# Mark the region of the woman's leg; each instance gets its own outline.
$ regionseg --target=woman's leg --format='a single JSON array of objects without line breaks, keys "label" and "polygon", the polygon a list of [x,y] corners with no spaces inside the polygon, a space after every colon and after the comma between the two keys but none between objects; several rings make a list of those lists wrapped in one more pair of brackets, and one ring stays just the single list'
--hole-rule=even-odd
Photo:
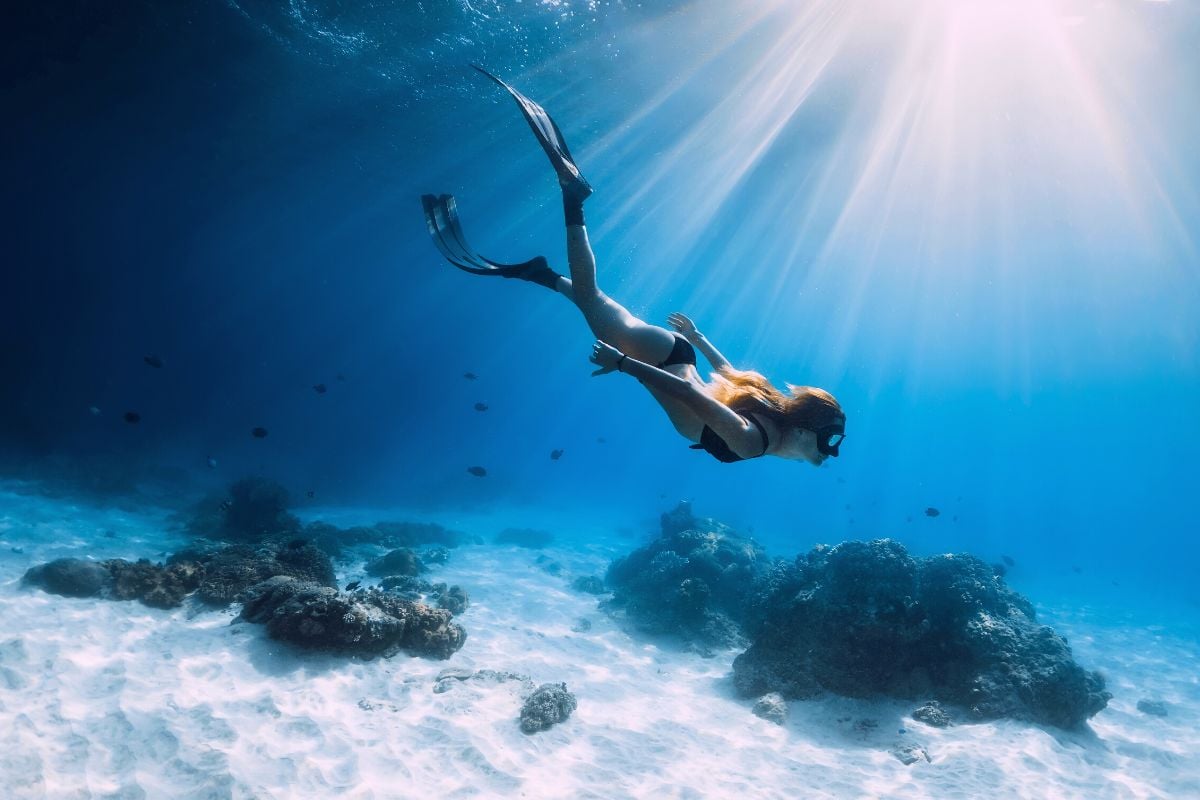
[{"label": "woman's leg", "polygon": [[656,365],[667,359],[675,344],[674,335],[666,329],[648,324],[633,315],[626,309],[599,290],[597,285],[595,260],[584,225],[569,225],[567,229],[567,244],[570,280],[560,277],[555,288],[574,302],[583,314],[594,335],[637,360]]}]

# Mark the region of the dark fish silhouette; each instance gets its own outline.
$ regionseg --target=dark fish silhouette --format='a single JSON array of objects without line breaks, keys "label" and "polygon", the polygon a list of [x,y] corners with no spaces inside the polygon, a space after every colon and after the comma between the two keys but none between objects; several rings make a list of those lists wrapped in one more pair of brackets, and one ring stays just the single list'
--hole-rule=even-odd
[{"label": "dark fish silhouette", "polygon": [[1007,566],[1011,567],[1015,565],[1015,561],[1010,556],[1006,555],[1002,555],[1001,557],[1003,561]]},{"label": "dark fish silhouette", "polygon": [[596,439],[597,443],[603,444],[607,442],[606,438],[601,436]]},{"label": "dark fish silhouette", "polygon": [[463,375],[464,378],[468,380],[477,380],[478,376],[471,372],[465,372]]},{"label": "dark fish silhouette", "polygon": [[352,591],[356,589],[360,586],[361,582],[359,581],[354,581],[345,586],[345,591],[348,592]]},{"label": "dark fish silhouette", "polygon": [[147,355],[143,357],[144,362],[149,366],[155,368],[162,368],[164,364],[161,358],[156,355]]},{"label": "dark fish silhouette", "polygon": [[314,498],[315,493],[314,490],[311,490],[307,491],[306,496],[310,499]]},{"label": "dark fish silhouette", "polygon": [[469,466],[466,471],[473,475],[477,477],[485,477],[487,473],[486,469],[481,466]]},{"label": "dark fish silhouette", "polygon": [[564,451],[561,449],[553,449],[550,454],[550,460],[558,460],[562,456]]},{"label": "dark fish silhouette", "polygon": [[260,426],[252,429],[251,434],[256,438],[263,438],[267,437],[268,433],[267,429]]},{"label": "dark fish silhouette", "polygon": [[1082,574],[1082,568],[1077,565],[1073,565],[1072,567],[1072,571],[1077,574]]},{"label": "dark fish silhouette", "polygon": [[483,412],[488,410],[488,405],[482,402],[478,402],[474,404],[474,408],[476,411]]},{"label": "dark fish silhouette", "polygon": [[339,373],[336,375],[336,379],[343,382],[347,380],[343,373]]},{"label": "dark fish silhouette", "polygon": [[326,393],[327,389],[326,385],[322,383],[318,383],[312,387],[316,393],[321,394]]},{"label": "dark fish silhouette", "polygon": [[925,515],[929,517],[935,517],[939,516],[941,512],[937,508],[929,507],[925,509]]},{"label": "dark fish silhouette", "polygon": [[140,422],[141,416],[138,412],[132,411],[128,411],[124,413],[123,417],[126,422],[130,424],[136,424]]}]

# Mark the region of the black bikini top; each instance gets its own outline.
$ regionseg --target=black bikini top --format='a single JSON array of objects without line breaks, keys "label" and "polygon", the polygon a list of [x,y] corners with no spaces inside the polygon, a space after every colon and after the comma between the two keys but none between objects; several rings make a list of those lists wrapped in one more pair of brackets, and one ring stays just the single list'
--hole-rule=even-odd
[{"label": "black bikini top", "polygon": [[[702,431],[699,443],[691,445],[690,449],[700,449],[707,452],[723,463],[730,463],[745,460],[730,449],[727,443],[715,432],[709,426],[705,425]],[[760,457],[765,454],[768,447],[768,438],[764,426],[755,416],[744,414],[738,414],[754,425],[759,431],[763,446],[762,452],[756,457]]]}]

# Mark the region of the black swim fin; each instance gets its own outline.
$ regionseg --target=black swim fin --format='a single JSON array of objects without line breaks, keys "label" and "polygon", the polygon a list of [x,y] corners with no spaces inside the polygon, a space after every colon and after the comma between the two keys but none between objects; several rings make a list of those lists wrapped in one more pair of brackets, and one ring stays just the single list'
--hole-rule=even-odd
[{"label": "black swim fin", "polygon": [[516,101],[521,112],[555,169],[559,182],[563,189],[581,202],[589,196],[593,191],[590,185],[582,175],[571,154],[560,129],[549,115],[539,104],[525,96],[501,79],[479,66],[472,63],[471,66],[507,91]]},{"label": "black swim fin", "polygon": [[426,194],[421,197],[427,227],[436,247],[451,264],[465,271],[480,275],[490,275],[527,280],[554,290],[559,276],[550,269],[544,256],[537,256],[529,261],[516,264],[505,264],[493,261],[476,253],[467,242],[460,223],[453,196],[446,194],[438,196]]}]

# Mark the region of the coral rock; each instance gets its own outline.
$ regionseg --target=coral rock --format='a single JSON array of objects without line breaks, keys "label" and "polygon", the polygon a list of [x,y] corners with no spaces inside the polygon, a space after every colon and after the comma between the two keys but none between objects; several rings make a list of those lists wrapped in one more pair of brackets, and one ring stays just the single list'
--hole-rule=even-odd
[{"label": "coral rock", "polygon": [[751,647],[734,661],[734,685],[746,697],[777,691],[790,698],[807,697],[823,690],[854,697],[881,695],[897,697],[931,696],[967,708],[974,719],[1014,718],[1068,728],[1077,727],[1105,707],[1110,696],[1100,675],[1077,666],[1065,640],[1047,627],[1036,624],[1033,605],[1007,587],[988,565],[969,555],[949,555],[914,560],[897,541],[881,540],[870,542],[845,542],[833,548],[819,547],[797,559],[796,565],[761,604],[764,621]]},{"label": "coral rock", "polygon": [[23,583],[38,586],[50,593],[73,597],[86,597],[99,596],[111,582],[110,574],[102,563],[73,558],[62,558],[28,569],[23,577]]},{"label": "coral rock", "polygon": [[522,706],[520,713],[520,729],[527,734],[545,730],[558,723],[565,721],[577,707],[576,697],[568,691],[564,682],[555,684],[544,684],[538,687]]},{"label": "coral rock", "polygon": [[367,563],[365,570],[369,575],[380,577],[389,576],[414,576],[420,573],[424,568],[420,560],[412,550],[405,548],[398,548]]},{"label": "coral rock", "polygon": [[788,715],[788,705],[782,695],[776,692],[772,692],[763,696],[754,704],[752,711],[755,715],[778,725],[784,724]]}]

